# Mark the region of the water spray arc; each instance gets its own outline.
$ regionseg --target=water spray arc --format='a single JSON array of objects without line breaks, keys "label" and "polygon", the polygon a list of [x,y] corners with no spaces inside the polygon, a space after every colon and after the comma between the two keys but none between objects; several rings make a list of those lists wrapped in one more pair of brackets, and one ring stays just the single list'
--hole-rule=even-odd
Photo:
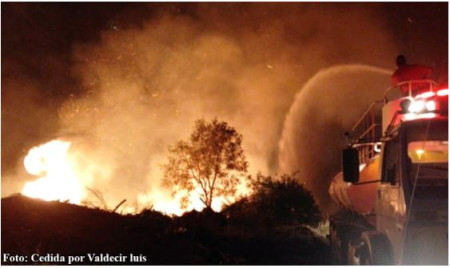
[{"label": "water spray arc", "polygon": [[278,159],[279,173],[296,173],[297,178],[304,183],[313,193],[324,213],[334,208],[327,192],[328,182],[340,167],[340,151],[344,142],[344,129],[348,129],[371,102],[371,100],[381,98],[389,80],[390,70],[359,64],[351,65],[337,65],[320,71],[309,80],[297,94],[286,116],[279,144],[279,152]]}]

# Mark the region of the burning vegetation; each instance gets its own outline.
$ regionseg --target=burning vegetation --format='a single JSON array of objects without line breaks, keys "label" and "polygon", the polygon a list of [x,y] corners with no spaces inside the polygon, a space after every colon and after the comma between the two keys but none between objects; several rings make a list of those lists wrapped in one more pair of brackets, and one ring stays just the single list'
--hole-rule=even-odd
[{"label": "burning vegetation", "polygon": [[[268,217],[267,213],[281,222],[290,214],[297,215],[294,222],[291,218],[290,223],[305,223],[316,225],[320,217],[320,212],[308,190],[298,183],[291,176],[283,175],[278,179],[258,174],[254,179],[247,171],[248,164],[244,151],[241,146],[243,136],[225,122],[214,119],[209,122],[203,120],[196,121],[194,130],[188,141],[178,141],[175,146],[169,148],[169,157],[165,164],[161,165],[164,186],[168,189],[167,194],[160,202],[139,204],[143,207],[151,207],[155,210],[170,215],[178,215],[194,209],[200,211],[204,209],[220,212],[225,206],[228,215],[238,207],[242,211],[253,207],[258,209],[246,212],[256,220]],[[101,191],[91,188],[90,182],[96,176],[85,171],[77,170],[76,159],[71,153],[71,142],[60,140],[54,140],[45,144],[32,148],[24,159],[24,166],[29,173],[38,178],[25,184],[22,190],[23,195],[48,201],[63,201],[78,205],[82,204],[108,210],[108,205],[104,199]],[[129,213],[136,214],[142,212],[126,206],[122,213]],[[113,211],[123,204],[124,199]],[[83,158],[90,158],[87,153]]]},{"label": "burning vegetation", "polygon": [[241,146],[242,136],[234,128],[229,126],[226,122],[219,122],[216,118],[209,123],[199,119],[196,123],[195,130],[190,137],[188,142],[182,141],[178,142],[174,147],[169,148],[170,153],[168,163],[164,165],[164,183],[169,187],[178,189],[187,193],[180,199],[182,207],[186,208],[193,195],[199,199],[207,209],[215,208],[216,212],[220,210],[224,202],[238,199],[238,186],[246,187],[245,182],[248,164],[246,160],[244,152]]},{"label": "burning vegetation", "polygon": [[[169,214],[179,214],[193,209],[200,210],[206,208],[220,211],[224,204],[230,204],[249,192],[247,168],[248,163],[241,145],[243,136],[225,122],[215,119],[210,122],[200,120],[196,121],[195,129],[188,142],[180,141],[173,147],[168,148],[170,153],[167,163],[162,166],[163,172],[163,184],[167,189],[166,194],[172,193],[172,196],[165,196],[162,201],[157,200],[153,203],[145,203],[145,198],[139,207],[146,207],[151,206],[157,210]],[[24,165],[28,173],[38,178],[25,184],[22,190],[24,195],[49,201],[54,200],[65,201],[75,204],[100,204],[100,208],[108,208],[101,191],[91,188],[91,184],[96,175],[95,172],[89,173],[90,170],[79,170],[84,167],[78,164],[76,154],[80,158],[89,159],[90,155],[86,153],[80,157],[81,152],[71,152],[71,141],[53,140],[45,144],[32,148],[24,158]],[[125,206],[123,212],[138,213],[137,208]]]},{"label": "burning vegetation", "polygon": [[[84,172],[77,170],[75,152],[69,141],[55,140],[31,149],[23,161],[28,172],[38,178],[25,184],[21,194],[52,202],[46,202],[28,198],[18,195],[3,199],[2,220],[2,247],[10,255],[1,263],[28,263],[12,259],[14,255],[29,256],[34,263],[40,263],[40,257],[48,264],[69,264],[68,256],[83,256],[76,263],[104,264],[111,263],[109,259],[119,258],[121,263],[170,264],[265,264],[269,263],[288,264],[327,264],[327,244],[307,229],[318,225],[321,218],[320,212],[310,192],[292,177],[286,175],[276,178],[259,174],[254,178],[247,173],[247,163],[244,150],[240,147],[243,136],[225,122],[215,119],[209,122],[199,119],[188,141],[180,141],[173,147],[169,147],[170,155],[166,164],[162,166],[164,181],[171,191],[167,191],[170,204],[176,204],[180,216],[173,215],[173,208],[165,203],[145,204],[149,208],[138,211],[124,209],[122,215],[114,213],[123,201],[114,209],[108,209],[100,191],[88,187],[93,174],[83,177]],[[80,206],[80,204],[104,204],[96,209]],[[47,229],[54,225],[62,226],[55,234]],[[268,255],[260,256],[265,251]]]}]

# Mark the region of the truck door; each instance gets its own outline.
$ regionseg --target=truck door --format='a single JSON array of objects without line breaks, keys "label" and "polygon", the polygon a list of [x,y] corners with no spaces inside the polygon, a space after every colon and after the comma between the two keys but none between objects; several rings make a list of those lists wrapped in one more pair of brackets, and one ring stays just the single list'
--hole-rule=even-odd
[{"label": "truck door", "polygon": [[397,138],[386,143],[384,147],[381,177],[381,183],[379,184],[377,196],[377,229],[387,235],[392,245],[394,252],[394,261],[398,261],[401,248],[405,219],[405,202],[401,182],[401,160],[399,150],[401,149]]}]

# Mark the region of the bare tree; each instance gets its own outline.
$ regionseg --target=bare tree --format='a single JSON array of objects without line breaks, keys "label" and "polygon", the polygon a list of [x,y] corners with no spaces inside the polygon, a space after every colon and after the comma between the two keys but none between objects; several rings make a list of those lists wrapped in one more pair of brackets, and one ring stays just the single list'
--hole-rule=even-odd
[{"label": "bare tree", "polygon": [[241,179],[245,179],[248,165],[241,145],[242,137],[234,128],[229,126],[226,122],[219,122],[216,118],[207,124],[203,119],[196,121],[195,128],[188,141],[181,140],[173,147],[169,147],[169,154],[168,163],[163,165],[164,177],[163,181],[165,185],[180,190],[186,190],[187,194],[182,197],[182,206],[187,207],[189,194],[196,189],[200,189],[200,199],[207,208],[211,208],[213,197],[234,195]]}]

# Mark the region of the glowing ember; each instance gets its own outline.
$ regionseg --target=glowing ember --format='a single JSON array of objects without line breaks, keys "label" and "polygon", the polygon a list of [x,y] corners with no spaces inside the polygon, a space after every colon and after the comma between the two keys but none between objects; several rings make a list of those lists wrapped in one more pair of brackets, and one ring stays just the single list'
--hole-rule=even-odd
[{"label": "glowing ember", "polygon": [[35,181],[26,183],[22,190],[23,194],[30,197],[43,199],[48,201],[55,200],[69,201],[71,203],[79,204],[84,196],[83,187],[77,179],[67,158],[67,153],[72,143],[66,141],[54,140],[40,146],[32,148],[24,160],[25,169],[31,174],[40,177]]}]

